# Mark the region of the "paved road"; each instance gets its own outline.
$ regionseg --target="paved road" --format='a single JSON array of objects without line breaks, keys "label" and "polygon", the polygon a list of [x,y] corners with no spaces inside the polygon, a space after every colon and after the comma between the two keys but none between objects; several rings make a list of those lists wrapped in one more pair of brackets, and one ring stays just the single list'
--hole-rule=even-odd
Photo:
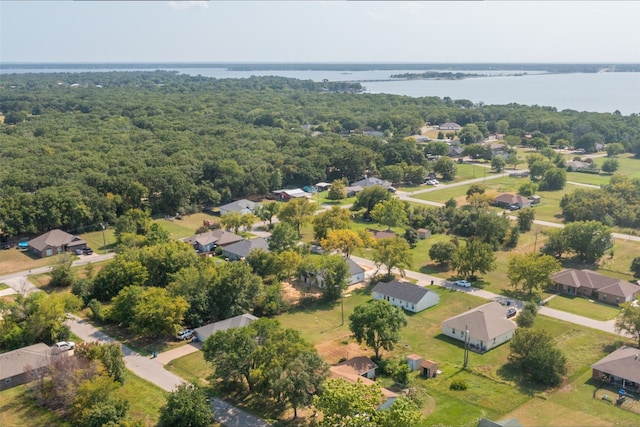
[{"label": "paved road", "polygon": [[[140,355],[126,346],[122,345],[126,367],[138,376],[154,384],[167,391],[171,392],[180,384],[185,382],[182,378],[164,369],[164,364],[177,357],[199,350],[197,346],[187,345],[159,354],[157,358],[153,359],[149,357]],[[220,399],[212,398],[211,404],[215,414],[215,420],[228,427],[270,427],[271,425],[260,419]],[[116,341],[97,329],[87,321],[72,315],[66,324],[71,328],[72,332],[85,341],[90,342],[94,341],[111,343]]]},{"label": "paved road", "polygon": [[[504,302],[509,301],[511,306],[514,306],[521,310],[524,306],[524,302],[513,298],[509,298],[484,290],[473,287],[467,288],[460,288],[436,276],[429,275],[409,270],[405,270],[406,277],[416,280],[419,285],[423,286],[436,285],[450,289],[471,294],[487,300]],[[606,321],[600,321],[543,306],[538,308],[540,314],[560,320],[627,337],[632,337],[624,332],[615,332],[614,320]],[[363,258],[351,256],[352,260],[361,265],[375,269],[376,267],[373,261]]]}]

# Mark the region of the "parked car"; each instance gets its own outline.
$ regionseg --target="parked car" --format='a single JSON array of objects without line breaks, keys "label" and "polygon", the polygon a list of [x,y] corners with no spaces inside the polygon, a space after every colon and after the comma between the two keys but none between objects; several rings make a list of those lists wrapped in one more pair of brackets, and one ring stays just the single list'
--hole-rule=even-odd
[{"label": "parked car", "polygon": [[515,211],[520,209],[520,206],[518,205],[511,205],[509,208],[510,211]]},{"label": "parked car", "polygon": [[93,250],[89,247],[85,247],[83,250],[83,252],[85,255],[89,255],[93,254]]},{"label": "parked car", "polygon": [[74,255],[81,255],[83,254],[83,250],[81,249],[75,249],[74,253],[76,254]]},{"label": "parked car", "polygon": [[514,317],[517,313],[517,312],[516,308],[509,308],[508,310],[507,308],[506,317],[509,318]]},{"label": "parked car", "polygon": [[396,193],[397,189],[395,187],[391,186],[387,188],[388,191],[392,193]]},{"label": "parked car", "polygon": [[466,280],[458,280],[453,283],[457,286],[464,287],[471,287],[471,283]]},{"label": "parked car", "polygon": [[75,348],[75,343],[70,341],[63,341],[55,343],[55,347],[60,351],[66,351],[71,350]]},{"label": "parked car", "polygon": [[177,335],[176,336],[177,339],[182,340],[186,340],[190,339],[194,336],[195,332],[193,329],[185,329],[180,331],[179,331]]}]

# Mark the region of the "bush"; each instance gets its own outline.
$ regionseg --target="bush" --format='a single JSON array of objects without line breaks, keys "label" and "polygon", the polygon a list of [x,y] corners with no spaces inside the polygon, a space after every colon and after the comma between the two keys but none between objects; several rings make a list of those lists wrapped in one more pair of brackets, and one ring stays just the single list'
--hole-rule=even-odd
[{"label": "bush", "polygon": [[467,390],[468,386],[467,382],[463,380],[459,379],[453,380],[450,386],[450,390],[459,390],[464,391],[462,390]]}]

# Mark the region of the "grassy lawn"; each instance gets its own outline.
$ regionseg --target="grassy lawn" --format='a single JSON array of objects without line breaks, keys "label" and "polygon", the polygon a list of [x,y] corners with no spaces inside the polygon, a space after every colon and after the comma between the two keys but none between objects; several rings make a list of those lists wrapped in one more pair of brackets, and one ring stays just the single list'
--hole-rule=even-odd
[{"label": "grassy lawn", "polygon": [[0,283],[0,290],[8,289],[10,287],[4,283]]},{"label": "grassy lawn", "polygon": [[42,408],[29,398],[27,386],[22,385],[0,392],[0,425],[9,427],[54,426],[66,427],[72,425],[63,420],[52,412]]},{"label": "grassy lawn", "polygon": [[558,295],[550,300],[546,304],[548,307],[560,310],[579,315],[597,320],[605,321],[614,319],[618,315],[620,311],[618,308],[579,296]]},{"label": "grassy lawn", "polygon": [[127,370],[125,376],[125,382],[121,389],[118,391],[118,395],[124,397],[129,401],[130,405],[128,413],[130,417],[141,420],[143,426],[156,426],[159,420],[159,409],[165,404],[168,393],[151,383],[133,374]]},{"label": "grassy lawn", "polygon": [[170,371],[190,382],[203,385],[208,384],[207,377],[212,374],[212,369],[204,359],[203,353],[202,351],[198,351],[173,360],[166,364],[164,368]]},{"label": "grassy lawn", "polygon": [[13,272],[47,266],[54,263],[57,257],[43,258],[36,257],[28,251],[21,251],[16,249],[0,250],[0,274],[7,274]]}]

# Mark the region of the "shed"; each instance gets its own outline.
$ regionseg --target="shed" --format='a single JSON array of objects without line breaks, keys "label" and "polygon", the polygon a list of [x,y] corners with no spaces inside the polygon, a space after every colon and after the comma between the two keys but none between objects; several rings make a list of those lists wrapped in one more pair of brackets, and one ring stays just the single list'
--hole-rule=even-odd
[{"label": "shed", "polygon": [[412,371],[419,369],[423,360],[422,356],[416,354],[412,354],[407,356],[407,362],[410,369]]},{"label": "shed", "polygon": [[417,230],[418,236],[420,239],[426,239],[431,237],[431,231],[428,229],[422,228],[420,228]]},{"label": "shed", "polygon": [[436,362],[429,360],[423,360],[420,367],[421,369],[421,375],[427,378],[434,378],[437,376],[438,372],[438,365]]}]

